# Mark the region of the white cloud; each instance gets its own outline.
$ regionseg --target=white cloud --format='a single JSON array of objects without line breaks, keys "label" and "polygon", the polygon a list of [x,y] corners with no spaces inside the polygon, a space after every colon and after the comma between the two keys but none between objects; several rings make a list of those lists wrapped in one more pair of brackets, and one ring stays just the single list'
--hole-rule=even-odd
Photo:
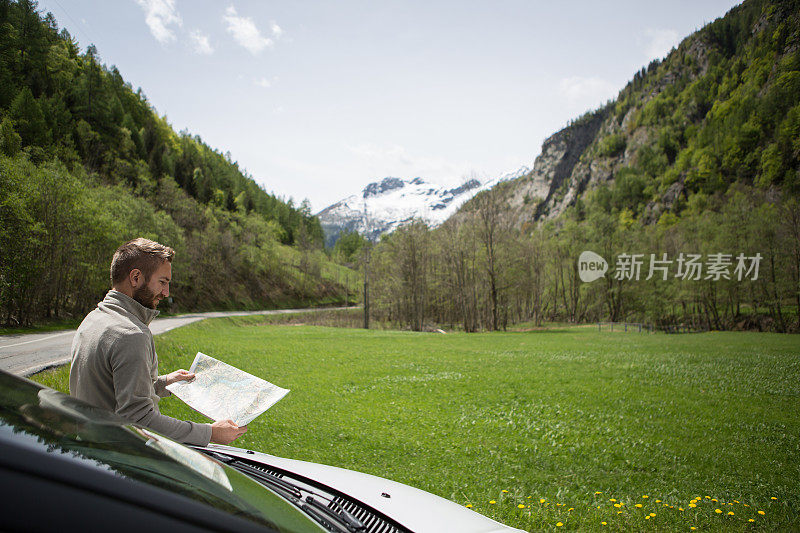
[{"label": "white cloud", "polygon": [[227,25],[227,31],[232,34],[237,43],[244,47],[254,55],[258,54],[265,48],[274,46],[274,40],[278,39],[282,35],[283,31],[275,22],[271,22],[271,26],[272,38],[263,36],[251,18],[247,17],[240,17],[234,7],[230,6],[226,11],[223,19]]},{"label": "white cloud", "polygon": [[560,80],[559,85],[560,93],[565,97],[568,104],[573,110],[585,110],[597,108],[608,100],[615,97],[619,91],[619,87],[604,79],[596,77],[587,77],[573,76]]},{"label": "white cloud", "polygon": [[281,38],[282,34],[283,34],[283,30],[279,27],[275,21],[271,21],[270,24],[271,30],[273,35],[276,40]]},{"label": "white cloud", "polygon": [[271,88],[272,86],[272,81],[263,76],[253,81],[258,86],[266,89],[267,88]]},{"label": "white cloud", "polygon": [[648,62],[656,59],[660,59],[664,57],[669,53],[671,49],[679,44],[681,39],[677,31],[669,29],[657,29],[649,28],[644,30],[644,37],[646,41],[644,52],[647,58]]},{"label": "white cloud", "polygon": [[182,26],[182,20],[176,10],[174,0],[137,0],[137,3],[142,7],[145,12],[145,21],[156,40],[163,44],[174,41],[176,37],[170,26],[175,25],[179,27]]},{"label": "white cloud", "polygon": [[212,54],[214,51],[213,47],[210,44],[208,36],[204,35],[199,30],[195,30],[190,33],[190,38],[194,51],[199,54],[208,55]]}]

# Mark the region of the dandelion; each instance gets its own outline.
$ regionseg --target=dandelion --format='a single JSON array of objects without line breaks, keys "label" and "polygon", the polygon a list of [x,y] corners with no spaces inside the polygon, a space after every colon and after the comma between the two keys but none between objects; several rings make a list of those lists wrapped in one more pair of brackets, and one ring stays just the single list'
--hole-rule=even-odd
[{"label": "dandelion", "polygon": [[751,507],[747,504],[744,504],[745,507]]},{"label": "dandelion", "polygon": [[738,500],[734,500],[734,504],[735,503],[739,504],[740,502]]},{"label": "dandelion", "polygon": [[761,510],[759,510],[758,513],[760,515],[765,515],[765,512]]},{"label": "dandelion", "polygon": [[714,498],[715,499],[710,500],[713,502],[718,502],[718,500]]},{"label": "dandelion", "polygon": [[667,504],[663,504],[664,507],[671,507]]},{"label": "dandelion", "polygon": [[642,498],[646,499],[650,497],[648,495],[644,495],[643,494]]},{"label": "dandelion", "polygon": [[620,508],[621,506],[621,504],[617,503],[618,504],[614,504],[615,509],[616,508]]},{"label": "dandelion", "polygon": [[599,505],[598,504],[597,509],[600,509],[602,507]]},{"label": "dandelion", "polygon": [[518,508],[523,509],[525,508],[525,505],[523,504],[518,504]]},{"label": "dandelion", "polygon": [[540,504],[544,503],[546,500],[545,498],[541,498],[539,501]]},{"label": "dandelion", "polygon": [[618,500],[611,498],[613,499],[608,500],[611,502],[612,502],[612,503],[617,501]]},{"label": "dandelion", "polygon": [[466,506],[467,508],[471,508],[474,506],[471,504],[467,504]]},{"label": "dandelion", "polygon": [[711,499],[710,496],[705,496],[706,499]]},{"label": "dandelion", "polygon": [[771,497],[771,500],[777,500],[777,498],[775,497]]},{"label": "dandelion", "polygon": [[752,519],[748,519],[748,522],[753,523],[751,522],[755,522],[755,520],[751,518]]},{"label": "dandelion", "polygon": [[622,511],[617,511],[617,514],[622,514]]},{"label": "dandelion", "polygon": [[661,503],[661,500],[656,500],[656,503]]},{"label": "dandelion", "polygon": [[650,513],[649,516],[651,517],[655,517],[656,515],[656,513]]},{"label": "dandelion", "polygon": [[606,524],[607,526],[607,522],[604,521],[600,523],[605,526]]},{"label": "dandelion", "polygon": [[678,509],[681,513],[682,511],[683,513],[684,509],[680,507]]},{"label": "dandelion", "polygon": [[496,502],[495,500],[491,500],[490,499],[489,504],[493,505],[497,503]]},{"label": "dandelion", "polygon": [[689,528],[692,530],[696,530],[696,527],[692,526]]},{"label": "dandelion", "polygon": [[638,508],[642,508],[642,504],[635,504],[635,507]]},{"label": "dandelion", "polygon": [[597,491],[596,490],[595,495],[599,495],[603,493],[601,491]]},{"label": "dandelion", "polygon": [[556,526],[558,527],[562,527],[563,525],[563,523],[561,522],[557,522]]},{"label": "dandelion", "polygon": [[508,490],[504,489],[500,491],[503,493],[508,493]]},{"label": "dandelion", "polygon": [[527,499],[531,499],[533,497],[531,496],[527,496]]},{"label": "dandelion", "polygon": [[715,513],[720,514],[722,513],[722,510],[718,508],[719,509],[715,509]]},{"label": "dandelion", "polygon": [[648,515],[646,516],[645,517],[646,520],[650,520],[651,517]]},{"label": "dandelion", "polygon": [[574,510],[574,508],[569,508],[568,511],[569,512]]},{"label": "dandelion", "polygon": [[696,504],[692,503],[691,504],[690,502],[689,507],[694,508],[698,507],[697,506]]},{"label": "dandelion", "polygon": [[727,514],[730,516],[734,516],[734,512],[732,511],[728,512]]}]

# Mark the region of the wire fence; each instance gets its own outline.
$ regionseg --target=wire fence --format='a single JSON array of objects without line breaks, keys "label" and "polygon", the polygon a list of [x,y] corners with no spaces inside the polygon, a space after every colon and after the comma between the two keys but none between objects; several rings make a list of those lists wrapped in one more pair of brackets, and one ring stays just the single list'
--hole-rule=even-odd
[{"label": "wire fence", "polygon": [[628,322],[598,322],[598,331],[606,330],[612,332],[617,331],[622,332],[654,333],[658,331],[669,334],[692,333],[707,332],[709,328],[698,328],[697,326],[684,324],[669,324],[656,326],[651,324]]}]

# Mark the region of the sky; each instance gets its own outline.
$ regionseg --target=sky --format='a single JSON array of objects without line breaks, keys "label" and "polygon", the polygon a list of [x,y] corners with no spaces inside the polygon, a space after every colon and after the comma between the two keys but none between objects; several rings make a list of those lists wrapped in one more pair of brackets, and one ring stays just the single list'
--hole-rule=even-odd
[{"label": "sky", "polygon": [[642,66],[665,55],[685,37],[739,3],[731,0],[594,1],[510,0],[303,0],[39,0],[39,10],[52,13],[84,49],[93,43],[106,66],[115,65],[135,90],[141,87],[149,102],[177,131],[186,130],[232,158],[269,192],[297,204],[308,198],[315,213],[384,177],[423,178],[435,184],[456,186],[470,178],[491,179],[533,164],[544,140],[573,119],[613,98]]}]

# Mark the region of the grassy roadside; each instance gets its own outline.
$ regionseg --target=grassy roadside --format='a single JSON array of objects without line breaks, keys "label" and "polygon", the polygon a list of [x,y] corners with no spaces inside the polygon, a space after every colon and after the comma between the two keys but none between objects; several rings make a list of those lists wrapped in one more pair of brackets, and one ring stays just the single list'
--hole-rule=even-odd
[{"label": "grassy roadside", "polygon": [[[293,391],[251,426],[249,432],[235,444],[279,455],[356,469],[408,483],[457,501],[506,523],[529,530],[647,530],[782,531],[800,529],[796,497],[800,492],[800,369],[795,336],[751,333],[711,333],[679,336],[602,333],[587,327],[528,332],[441,335],[409,332],[352,330],[303,325],[292,327],[263,324],[263,316],[208,320],[181,328],[155,338],[163,372],[187,366],[200,350]],[[161,402],[163,413],[195,420],[203,419],[174,398]],[[35,379],[65,390],[66,370],[38,374]]]}]

